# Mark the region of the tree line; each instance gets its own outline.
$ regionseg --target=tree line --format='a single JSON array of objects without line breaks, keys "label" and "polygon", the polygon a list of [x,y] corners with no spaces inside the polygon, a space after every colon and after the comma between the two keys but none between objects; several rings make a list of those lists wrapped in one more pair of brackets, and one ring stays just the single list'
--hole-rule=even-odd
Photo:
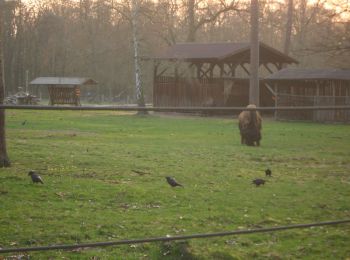
[{"label": "tree line", "polygon": [[[134,52],[132,28],[132,4],[133,0],[82,0],[78,1],[68,0],[38,0],[25,2],[17,1],[2,10],[2,38],[4,73],[6,95],[13,94],[26,85],[26,73],[32,79],[39,76],[72,76],[91,77],[99,82],[99,88],[92,91],[97,95],[112,98],[128,98],[135,100]],[[327,67],[350,68],[350,16],[348,3],[339,1],[335,7],[325,0],[320,0],[312,3],[305,0],[288,0],[284,1],[261,0],[259,10],[260,40],[292,56],[301,62],[301,67]],[[249,1],[210,0],[139,0],[138,23],[139,56],[150,57],[163,48],[176,42],[248,42],[250,33],[249,22]],[[144,88],[146,101],[151,101],[152,82],[152,63],[146,60],[142,65]],[[36,88],[30,90],[36,92]]]}]

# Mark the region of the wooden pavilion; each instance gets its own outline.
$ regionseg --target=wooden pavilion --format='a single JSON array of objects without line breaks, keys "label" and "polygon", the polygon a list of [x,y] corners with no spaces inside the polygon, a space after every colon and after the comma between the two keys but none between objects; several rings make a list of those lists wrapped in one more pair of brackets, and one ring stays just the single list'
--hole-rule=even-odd
[{"label": "wooden pavilion", "polygon": [[49,105],[62,104],[67,104],[72,105],[79,106],[81,105],[80,100],[80,91],[81,86],[90,85],[96,85],[97,83],[96,81],[90,78],[66,77],[39,77],[30,82],[31,85],[41,85],[48,86],[49,100]]},{"label": "wooden pavilion", "polygon": [[[323,106],[350,105],[350,70],[336,69],[284,69],[266,77],[265,82],[273,88],[275,93],[275,106]],[[298,120],[305,120],[323,122],[350,122],[350,110],[336,110],[330,111],[324,110],[322,111],[279,111],[275,114],[277,119]]]},{"label": "wooden pavilion", "polygon": [[[162,107],[193,106],[220,106],[224,107],[237,106],[246,106],[249,102],[249,83],[250,43],[181,43],[169,47],[154,58],[153,105]],[[260,42],[260,66],[261,74],[269,75],[279,70],[286,64],[298,63],[296,60],[269,46]],[[261,80],[260,95],[260,104],[263,106],[270,106],[274,104],[271,91],[268,86],[263,85],[264,81]]]}]

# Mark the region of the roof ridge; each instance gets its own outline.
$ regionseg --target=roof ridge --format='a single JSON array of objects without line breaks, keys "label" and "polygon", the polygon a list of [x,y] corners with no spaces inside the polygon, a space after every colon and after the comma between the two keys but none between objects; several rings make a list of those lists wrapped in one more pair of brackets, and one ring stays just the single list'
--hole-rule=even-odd
[{"label": "roof ridge", "polygon": [[202,44],[209,44],[207,45],[214,44],[243,44],[241,43],[249,44],[249,42],[178,42],[170,46],[184,44],[191,44],[195,45]]}]

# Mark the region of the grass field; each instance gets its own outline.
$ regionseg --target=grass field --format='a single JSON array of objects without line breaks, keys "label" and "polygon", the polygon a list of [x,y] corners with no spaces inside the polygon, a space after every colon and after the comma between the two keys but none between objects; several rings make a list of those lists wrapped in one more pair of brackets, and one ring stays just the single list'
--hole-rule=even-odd
[{"label": "grass field", "polygon": [[[137,116],[132,114],[112,112],[44,111],[27,111],[7,110],[7,144],[12,167],[0,170],[0,247],[5,248],[102,241],[223,231],[350,218],[350,126],[264,121],[262,146],[258,148],[241,146],[237,121],[226,118],[190,117],[173,117],[161,115]],[[29,252],[30,259],[259,259],[345,259],[350,257],[350,225],[340,225],[260,234],[193,240],[187,242],[159,243],[66,251]],[[265,178],[264,170],[269,167],[273,173],[265,186],[257,188],[251,184],[252,179],[259,177]],[[30,169],[39,171],[46,184],[32,184],[27,174]],[[185,188],[170,188],[163,177],[170,175],[175,177]]]}]

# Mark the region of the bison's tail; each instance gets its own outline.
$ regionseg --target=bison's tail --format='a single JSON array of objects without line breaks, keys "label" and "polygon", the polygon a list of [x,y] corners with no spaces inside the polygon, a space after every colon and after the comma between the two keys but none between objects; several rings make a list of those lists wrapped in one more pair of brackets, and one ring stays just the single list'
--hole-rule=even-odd
[{"label": "bison's tail", "polygon": [[253,127],[257,127],[258,123],[257,115],[256,111],[250,111],[250,125]]}]

